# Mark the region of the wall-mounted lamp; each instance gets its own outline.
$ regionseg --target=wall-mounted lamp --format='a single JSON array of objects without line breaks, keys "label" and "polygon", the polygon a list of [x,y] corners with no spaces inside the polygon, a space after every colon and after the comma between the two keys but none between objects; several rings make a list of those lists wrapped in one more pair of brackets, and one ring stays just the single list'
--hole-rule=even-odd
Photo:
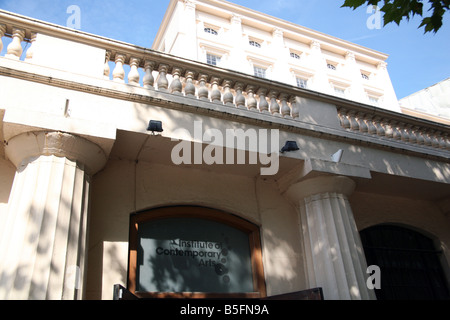
[{"label": "wall-mounted lamp", "polygon": [[294,141],[287,141],[285,144],[285,145],[281,150],[280,152],[282,153],[286,152],[295,151],[299,150],[299,147],[298,147],[296,142]]},{"label": "wall-mounted lamp", "polygon": [[151,131],[154,135],[155,132],[163,132],[162,123],[161,121],[151,120],[150,121],[147,130],[147,131]]},{"label": "wall-mounted lamp", "polygon": [[331,161],[332,161],[336,163],[340,162],[342,158],[343,154],[343,150],[341,149],[340,148],[337,152],[332,155],[331,156]]}]

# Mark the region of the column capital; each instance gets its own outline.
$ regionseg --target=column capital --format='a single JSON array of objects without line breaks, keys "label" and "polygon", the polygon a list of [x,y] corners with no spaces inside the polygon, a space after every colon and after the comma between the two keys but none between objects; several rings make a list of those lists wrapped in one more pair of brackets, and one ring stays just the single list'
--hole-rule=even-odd
[{"label": "column capital", "polygon": [[351,179],[345,176],[334,176],[321,176],[301,181],[290,186],[286,192],[286,194],[292,201],[297,202],[308,197],[319,194],[333,193],[340,194],[347,196],[351,195],[355,189],[356,183]]},{"label": "column capital", "polygon": [[36,131],[38,132],[28,132],[17,135],[8,140],[5,149],[6,156],[18,169],[22,166],[26,165],[42,155],[53,155],[59,157],[64,157],[78,163],[83,166],[86,173],[92,175],[101,170],[107,161],[107,157],[103,150],[96,144],[82,137],[62,132]]}]

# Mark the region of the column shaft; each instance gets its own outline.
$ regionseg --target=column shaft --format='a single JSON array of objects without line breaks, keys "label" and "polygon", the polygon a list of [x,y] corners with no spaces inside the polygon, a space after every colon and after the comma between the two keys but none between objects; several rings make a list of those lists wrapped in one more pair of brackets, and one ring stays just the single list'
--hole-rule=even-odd
[{"label": "column shaft", "polygon": [[89,191],[89,180],[87,174],[75,162],[63,157],[57,157],[52,155],[39,157],[35,160],[18,168],[10,197],[7,218],[5,222],[5,232],[2,236],[0,243],[0,299],[74,299],[81,298],[83,287],[82,276],[84,272],[84,262],[87,230],[87,199]]}]

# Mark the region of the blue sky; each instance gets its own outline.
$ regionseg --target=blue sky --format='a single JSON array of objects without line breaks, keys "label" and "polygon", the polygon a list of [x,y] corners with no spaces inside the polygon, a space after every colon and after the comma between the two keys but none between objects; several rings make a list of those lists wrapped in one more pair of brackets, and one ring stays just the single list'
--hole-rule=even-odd
[{"label": "blue sky", "polygon": [[[399,99],[450,77],[450,13],[445,14],[443,27],[435,34],[430,33],[424,34],[423,29],[418,29],[421,19],[417,17],[408,21],[404,20],[399,26],[393,24],[377,29],[369,29],[366,24],[371,15],[364,6],[354,11],[348,8],[340,8],[345,0],[233,0],[232,2],[309,28],[389,54],[388,69],[395,90]],[[66,9],[72,5],[79,6],[81,13],[81,30],[87,32],[119,40],[144,47],[151,47],[153,41],[170,0],[129,0],[125,1],[107,0],[0,0],[0,8],[6,10],[65,26],[70,15]]]}]

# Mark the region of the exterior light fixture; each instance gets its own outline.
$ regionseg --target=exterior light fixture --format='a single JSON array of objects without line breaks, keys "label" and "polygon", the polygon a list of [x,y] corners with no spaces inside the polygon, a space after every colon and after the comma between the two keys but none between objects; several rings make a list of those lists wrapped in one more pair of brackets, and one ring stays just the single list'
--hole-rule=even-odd
[{"label": "exterior light fixture", "polygon": [[147,131],[151,131],[154,135],[155,132],[163,132],[162,123],[161,121],[151,120],[150,121],[147,130]]},{"label": "exterior light fixture", "polygon": [[285,144],[285,145],[281,150],[280,152],[282,153],[286,152],[295,151],[299,150],[299,149],[296,142],[294,141],[287,141]]},{"label": "exterior light fixture", "polygon": [[340,162],[342,158],[343,152],[342,148],[341,150],[340,148],[337,152],[332,155],[331,156],[331,161],[335,162],[336,163]]}]

